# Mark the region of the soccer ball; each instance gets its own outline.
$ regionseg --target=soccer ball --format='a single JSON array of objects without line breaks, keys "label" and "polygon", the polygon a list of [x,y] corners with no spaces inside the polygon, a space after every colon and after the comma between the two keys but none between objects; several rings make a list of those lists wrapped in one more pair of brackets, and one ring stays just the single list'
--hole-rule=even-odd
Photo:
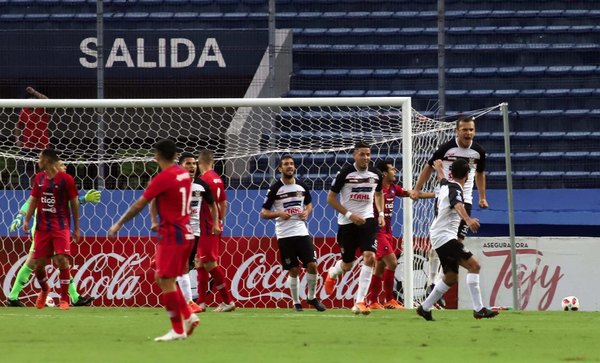
[{"label": "soccer ball", "polygon": [[51,297],[47,297],[46,302],[46,306],[49,307],[55,307],[55,302],[53,298]]},{"label": "soccer ball", "polygon": [[563,298],[561,302],[561,306],[564,311],[578,311],[580,307],[580,303],[578,298],[574,296],[568,296]]}]

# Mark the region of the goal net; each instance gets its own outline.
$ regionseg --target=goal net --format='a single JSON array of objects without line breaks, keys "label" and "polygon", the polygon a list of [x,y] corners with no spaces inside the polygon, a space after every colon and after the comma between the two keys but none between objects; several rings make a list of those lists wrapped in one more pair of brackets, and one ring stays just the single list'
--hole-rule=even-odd
[{"label": "goal net", "polygon": [[[5,299],[20,267],[26,259],[31,241],[21,231],[9,232],[10,221],[27,199],[39,149],[49,145],[58,151],[70,174],[74,176],[81,194],[92,188],[102,190],[101,203],[81,206],[82,241],[72,247],[73,276],[80,293],[95,296],[99,306],[159,306],[159,289],[154,286],[150,260],[154,253],[155,243],[147,209],[125,226],[116,239],[106,239],[107,229],[138,197],[158,168],[152,157],[152,146],[160,138],[173,138],[181,150],[197,155],[200,149],[213,150],[216,158],[215,168],[225,181],[229,206],[225,222],[220,264],[225,268],[234,299],[243,307],[288,307],[291,303],[285,283],[287,275],[280,266],[273,221],[260,220],[259,214],[268,186],[278,178],[277,163],[282,154],[293,154],[298,176],[312,189],[314,210],[309,220],[309,231],[314,237],[321,277],[317,296],[333,307],[351,307],[357,286],[358,267],[343,277],[331,297],[321,288],[325,272],[339,257],[339,249],[335,242],[337,228],[336,213],[326,204],[326,195],[337,171],[345,164],[353,162],[352,151],[355,142],[361,139],[372,144],[372,160],[392,159],[402,171],[400,182],[409,190],[425,162],[438,145],[452,137],[455,124],[429,118],[411,110],[409,98],[337,98],[293,99],[47,100],[0,100],[0,181],[3,191],[0,202],[3,224],[0,228],[1,298]],[[424,299],[427,277],[428,227],[433,216],[433,202],[425,199],[413,204],[406,198],[396,203],[393,230],[395,236],[415,236],[398,241],[397,253],[402,265],[397,272],[399,298]],[[33,281],[22,291],[21,300],[31,303],[38,284]],[[59,285],[58,271],[48,265],[50,284],[56,292]],[[301,275],[301,297],[305,298],[306,279]],[[400,243],[408,247],[408,253],[400,254]],[[431,181],[423,190],[434,190]],[[192,270],[192,283],[195,290],[195,274]]]}]

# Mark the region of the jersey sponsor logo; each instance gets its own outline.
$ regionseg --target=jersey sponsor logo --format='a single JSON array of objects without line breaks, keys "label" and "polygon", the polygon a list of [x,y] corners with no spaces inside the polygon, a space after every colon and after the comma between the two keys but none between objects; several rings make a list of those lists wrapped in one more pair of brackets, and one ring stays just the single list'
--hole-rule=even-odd
[{"label": "jersey sponsor logo", "polygon": [[366,192],[370,192],[374,189],[371,187],[354,187],[351,189],[351,193],[359,193]]},{"label": "jersey sponsor logo", "polygon": [[350,194],[349,198],[350,200],[361,201],[370,201],[371,199],[371,198],[370,194],[354,193],[352,194]]},{"label": "jersey sponsor logo", "polygon": [[299,207],[294,207],[290,208],[286,208],[285,211],[289,214],[299,214],[303,213],[303,209]]}]

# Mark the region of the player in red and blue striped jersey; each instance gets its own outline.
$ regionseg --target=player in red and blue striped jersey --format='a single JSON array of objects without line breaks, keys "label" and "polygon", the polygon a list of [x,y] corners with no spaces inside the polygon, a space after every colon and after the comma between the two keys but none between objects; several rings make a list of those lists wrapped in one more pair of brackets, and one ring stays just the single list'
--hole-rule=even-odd
[{"label": "player in red and blue striped jersey", "polygon": [[73,215],[73,230],[72,237],[75,243],[79,240],[80,236],[78,192],[73,177],[60,169],[58,155],[55,150],[45,149],[40,154],[38,164],[42,171],[35,176],[31,199],[23,224],[23,228],[26,233],[30,233],[29,222],[37,208],[36,219],[36,232],[34,236],[34,244],[33,259],[35,267],[35,275],[41,287],[36,303],[38,309],[44,308],[49,291],[49,287],[45,268],[48,258],[52,258],[59,270],[60,288],[60,296],[59,309],[64,310],[69,309],[69,286],[71,278],[69,260],[67,256],[70,256],[70,243],[71,211]]},{"label": "player in red and blue striped jersey", "polygon": [[187,170],[175,164],[176,148],[174,141],[165,139],[158,142],[155,146],[155,158],[160,167],[161,172],[153,178],[143,194],[115,224],[108,231],[108,236],[115,236],[125,223],[133,218],[154,199],[160,220],[158,231],[159,237],[155,256],[156,270],[156,281],[162,291],[162,299],[172,324],[172,329],[165,335],[155,338],[155,341],[166,341],[181,340],[192,334],[193,330],[199,323],[198,317],[190,311],[189,307],[181,291],[176,283],[176,278],[187,271],[188,261],[193,245],[194,237],[189,223],[191,210],[190,206],[192,179]]}]

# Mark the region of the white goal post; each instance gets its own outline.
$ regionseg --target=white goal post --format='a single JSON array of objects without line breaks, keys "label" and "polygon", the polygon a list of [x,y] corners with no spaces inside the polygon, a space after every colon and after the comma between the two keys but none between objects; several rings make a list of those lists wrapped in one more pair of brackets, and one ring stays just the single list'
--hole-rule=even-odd
[{"label": "white goal post", "polygon": [[[373,145],[373,160],[392,158],[402,165],[401,183],[406,190],[411,189],[425,161],[438,146],[452,135],[455,124],[431,119],[414,112],[411,107],[411,99],[406,97],[368,97],[364,98],[272,98],[248,99],[46,99],[0,100],[1,131],[4,136],[0,140],[0,171],[3,175],[1,187],[7,192],[0,201],[6,223],[17,211],[26,190],[19,165],[24,162],[34,163],[36,157],[22,153],[19,144],[10,135],[19,122],[21,108],[44,109],[49,115],[50,123],[49,134],[50,142],[74,173],[80,190],[94,188],[113,190],[140,190],[155,171],[150,152],[151,142],[164,137],[174,138],[181,150],[196,153],[203,148],[213,149],[231,196],[230,218],[234,223],[225,224],[225,234],[250,240],[254,238],[273,238],[272,225],[256,219],[267,187],[276,177],[276,161],[283,153],[291,153],[297,159],[299,177],[310,180],[315,192],[326,191],[339,167],[350,160],[354,142],[364,139]],[[409,198],[404,198],[402,206],[403,266],[402,273],[403,301],[423,300],[423,276],[413,276],[415,264],[422,264],[423,257],[415,259],[413,241],[427,238],[426,231],[433,214],[433,203],[424,201],[413,204]],[[111,220],[122,204],[120,192],[113,192],[105,208],[97,207],[89,214],[82,212],[88,230],[81,231],[90,238],[87,243],[94,244],[106,234],[104,218]],[[316,238],[331,239],[337,229],[334,214],[322,198],[316,198],[315,220],[308,229]],[[251,287],[241,281],[237,299],[261,295],[257,303],[248,302],[249,306],[280,306],[279,301],[286,291],[268,295],[242,291]],[[153,305],[155,298],[149,295],[140,301],[129,295],[112,295],[122,299],[115,303],[106,296],[97,296],[104,305],[128,305],[135,299],[137,305]],[[80,281],[79,287],[91,293],[102,294],[88,278],[85,271],[74,277]],[[125,230],[129,240],[149,232],[138,223]],[[6,261],[21,261],[22,248],[7,249]],[[231,261],[249,262],[232,255],[244,252],[246,248],[239,245],[236,250],[226,251]],[[7,246],[15,244],[4,226],[0,237]],[[226,273],[236,283],[238,271],[234,269]],[[2,272],[15,271],[15,266],[4,264]],[[10,281],[2,280],[4,294]],[[400,223],[397,208],[394,223]],[[337,298],[349,295],[340,290]],[[266,255],[274,256],[271,246]],[[275,288],[282,288],[278,278]],[[276,274],[283,273],[273,267]]]}]

